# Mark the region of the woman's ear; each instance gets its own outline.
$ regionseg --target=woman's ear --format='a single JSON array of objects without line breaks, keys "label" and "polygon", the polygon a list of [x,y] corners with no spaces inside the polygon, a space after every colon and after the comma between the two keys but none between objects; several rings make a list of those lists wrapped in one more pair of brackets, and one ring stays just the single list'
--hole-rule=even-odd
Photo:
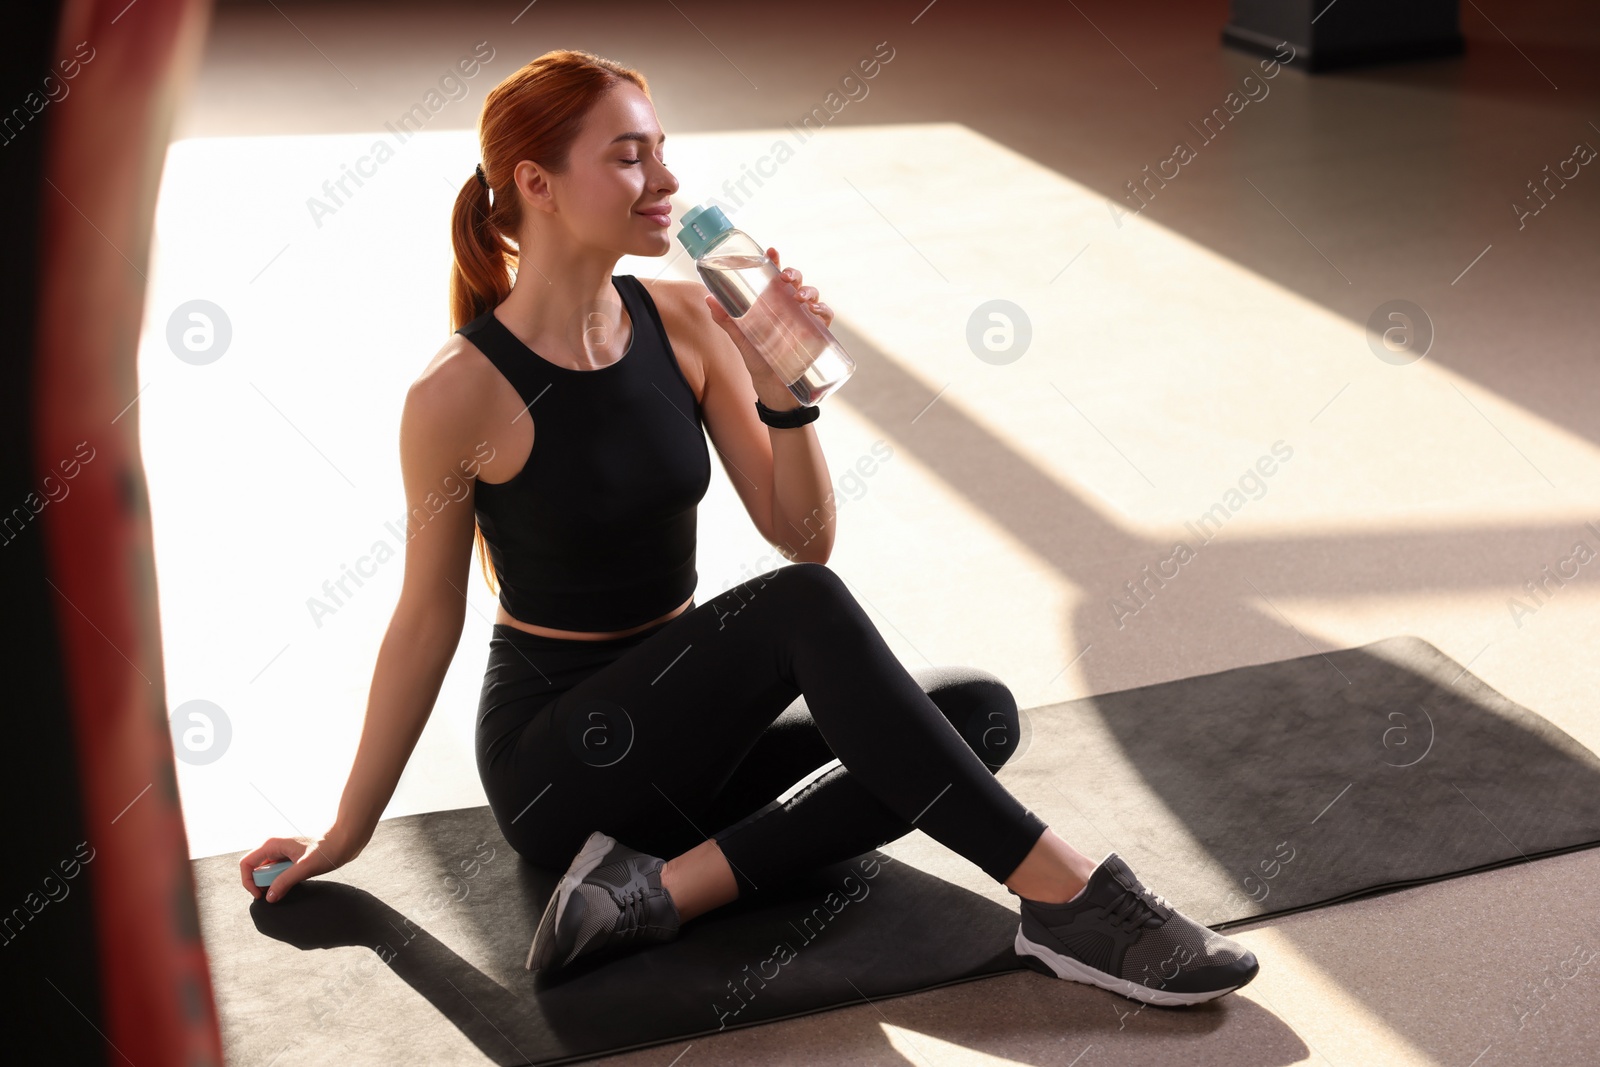
[{"label": "woman's ear", "polygon": [[542,210],[549,210],[553,201],[552,192],[546,173],[538,164],[530,160],[522,160],[517,163],[513,172],[514,183],[524,202]]}]

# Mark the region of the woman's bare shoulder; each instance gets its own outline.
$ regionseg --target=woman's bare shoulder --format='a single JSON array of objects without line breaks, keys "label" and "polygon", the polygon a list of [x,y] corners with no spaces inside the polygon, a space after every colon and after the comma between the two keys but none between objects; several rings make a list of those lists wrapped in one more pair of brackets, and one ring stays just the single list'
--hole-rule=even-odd
[{"label": "woman's bare shoulder", "polygon": [[[675,322],[684,326],[689,325],[685,321],[695,309],[690,301],[701,301],[703,311],[703,296],[707,291],[701,282],[676,279],[651,279],[640,277],[639,280],[662,315],[664,323],[670,331]],[[709,321],[709,312],[706,317]]]},{"label": "woman's bare shoulder", "polygon": [[700,282],[679,279],[638,277],[639,282],[651,293],[653,299],[659,299],[659,294],[669,294],[680,297],[686,296],[695,291],[705,291]]},{"label": "woman's bare shoulder", "polygon": [[493,389],[498,372],[486,355],[475,345],[460,333],[452,333],[442,344],[415,380],[411,388],[433,393],[480,394]]},{"label": "woman's bare shoulder", "polygon": [[491,414],[499,410],[509,388],[487,357],[462,335],[452,333],[408,387],[401,419],[402,437],[419,434],[450,439],[480,436],[479,431]]}]

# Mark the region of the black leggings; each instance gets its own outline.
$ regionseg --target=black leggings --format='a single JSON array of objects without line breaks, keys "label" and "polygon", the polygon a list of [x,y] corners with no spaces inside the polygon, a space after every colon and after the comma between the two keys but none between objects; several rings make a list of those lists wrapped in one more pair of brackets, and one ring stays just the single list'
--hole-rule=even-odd
[{"label": "black leggings", "polygon": [[[994,777],[1018,742],[1018,709],[1009,688],[987,672],[968,668],[905,669],[837,574],[824,565],[799,562],[765,572],[641,634],[599,641],[550,638],[495,624],[475,732],[477,763],[491,809],[510,846],[537,865],[564,871],[591,831],[601,830],[632,848],[669,859],[712,836],[730,864],[741,896],[805,871],[862,854],[918,828],[1002,882],[1017,868],[1047,827]],[[775,798],[834,758],[837,765],[780,805]]]}]

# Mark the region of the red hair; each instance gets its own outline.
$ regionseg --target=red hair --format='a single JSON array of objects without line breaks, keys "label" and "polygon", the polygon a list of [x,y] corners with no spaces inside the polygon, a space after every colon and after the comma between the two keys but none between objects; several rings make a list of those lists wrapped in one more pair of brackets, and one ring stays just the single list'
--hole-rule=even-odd
[{"label": "red hair", "polygon": [[[488,189],[472,174],[459,189],[452,215],[453,264],[448,288],[452,331],[505,301],[513,286],[522,211],[512,176],[518,162],[531,159],[553,174],[566,173],[571,149],[593,104],[622,81],[632,82],[649,97],[648,83],[641,73],[611,60],[581,50],[554,50],[537,57],[496,85],[485,98],[479,122],[481,163]],[[475,526],[475,547],[486,582],[497,596],[499,586],[481,529]]]}]

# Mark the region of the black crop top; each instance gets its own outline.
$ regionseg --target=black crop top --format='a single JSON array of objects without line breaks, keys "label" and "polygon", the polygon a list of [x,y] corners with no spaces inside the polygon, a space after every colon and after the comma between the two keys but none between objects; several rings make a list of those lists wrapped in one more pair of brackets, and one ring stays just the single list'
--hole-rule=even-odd
[{"label": "black crop top", "polygon": [[481,350],[520,394],[535,425],[535,439],[528,460],[517,474],[503,483],[476,482],[475,512],[500,584],[499,602],[518,621],[555,628],[595,632],[627,629],[662,616],[689,598],[696,588],[696,507],[708,488],[711,468],[699,404],[678,363],[652,298],[635,276],[611,276],[632,322],[632,340],[623,358],[597,370],[576,370],[556,365],[530,350],[489,310],[457,330]]}]

